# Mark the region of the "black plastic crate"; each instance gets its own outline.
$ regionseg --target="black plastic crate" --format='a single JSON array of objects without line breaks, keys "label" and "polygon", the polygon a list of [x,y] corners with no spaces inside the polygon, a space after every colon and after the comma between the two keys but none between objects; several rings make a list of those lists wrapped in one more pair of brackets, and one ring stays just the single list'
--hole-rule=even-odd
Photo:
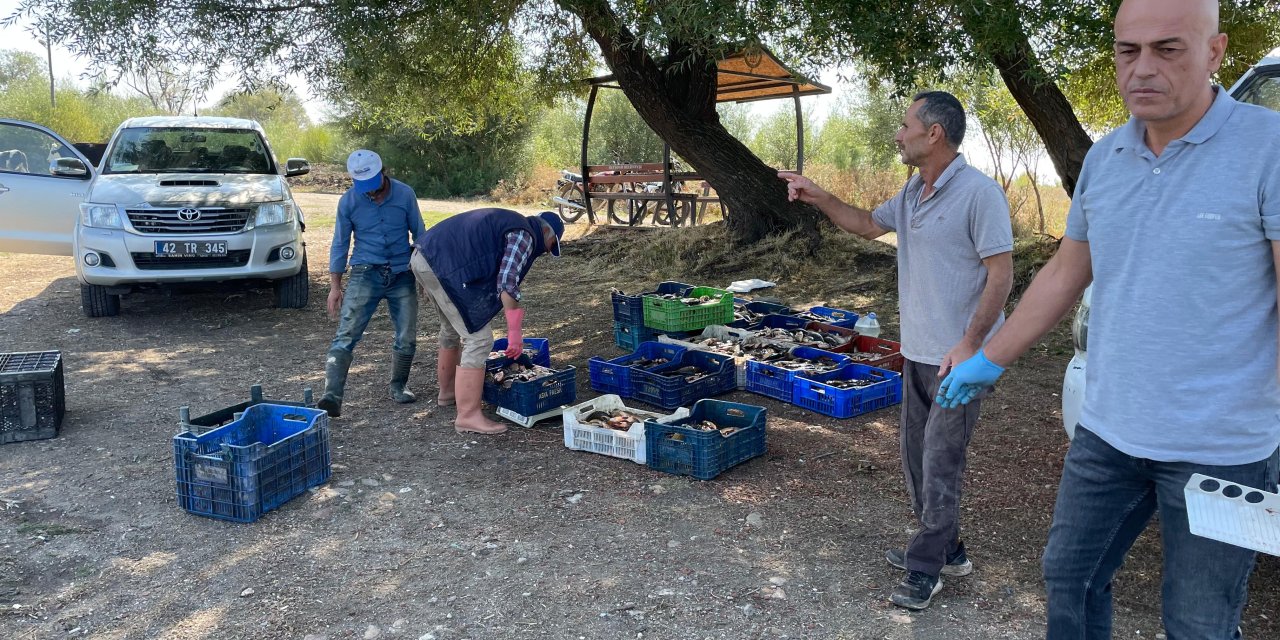
[{"label": "black plastic crate", "polygon": [[752,329],[761,325],[765,318],[752,322],[736,319],[736,314],[741,308],[764,316],[773,315],[786,316],[791,314],[790,308],[782,304],[760,301],[752,301],[740,298],[734,298],[735,320],[727,325],[733,328]]},{"label": "black plastic crate", "polygon": [[[736,371],[734,357],[708,352],[690,350],[683,353],[676,362],[649,370],[632,370],[631,380],[634,397],[643,402],[669,410],[691,405],[696,401],[736,389]],[[674,371],[686,366],[694,366],[710,375],[691,383],[683,375],[669,375]]]},{"label": "black plastic crate", "polygon": [[[647,465],[655,470],[707,480],[713,479],[725,470],[764,454],[767,449],[767,412],[765,408],[753,405],[705,399],[695,403],[690,415],[667,424],[646,420],[645,427]],[[707,419],[722,427],[732,427],[737,430],[726,436],[719,431],[703,431],[689,425],[699,424]]]},{"label": "black plastic crate", "polygon": [[615,323],[620,323],[628,325],[643,325],[643,302],[642,297],[647,294],[683,294],[694,287],[690,285],[672,281],[667,281],[659,284],[657,290],[634,295],[629,295],[616,291],[612,292],[611,296]]},{"label": "black plastic crate", "polygon": [[57,437],[65,412],[65,396],[62,358],[60,351],[0,353],[0,444],[52,438]]},{"label": "black plastic crate", "polygon": [[175,473],[178,505],[192,514],[239,522],[253,522],[269,511],[329,479],[331,467],[327,412],[319,409],[263,403],[248,407],[240,418],[200,435],[188,432],[173,437]]}]

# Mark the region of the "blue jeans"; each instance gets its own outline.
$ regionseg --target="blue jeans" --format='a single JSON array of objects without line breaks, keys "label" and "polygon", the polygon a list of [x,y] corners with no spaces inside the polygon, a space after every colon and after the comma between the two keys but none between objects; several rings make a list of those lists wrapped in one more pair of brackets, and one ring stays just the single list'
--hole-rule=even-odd
[{"label": "blue jeans", "polygon": [[329,350],[330,354],[336,351],[351,354],[360,340],[372,316],[383,299],[387,301],[389,313],[395,328],[393,352],[412,357],[416,351],[416,327],[418,312],[416,281],[411,271],[393,274],[388,267],[372,265],[356,265],[351,267],[348,283],[345,290],[338,330]]},{"label": "blue jeans", "polygon": [[1190,534],[1183,487],[1195,472],[1253,487],[1275,490],[1280,451],[1259,462],[1227,467],[1177,462],[1162,462],[1128,456],[1079,425],[1066,458],[1043,564],[1048,600],[1048,640],[1111,639],[1112,609],[1112,580],[1129,549],[1158,508],[1163,554],[1162,619],[1168,640],[1222,640],[1239,637],[1238,626],[1247,595],[1247,582],[1254,563],[1255,552]]}]

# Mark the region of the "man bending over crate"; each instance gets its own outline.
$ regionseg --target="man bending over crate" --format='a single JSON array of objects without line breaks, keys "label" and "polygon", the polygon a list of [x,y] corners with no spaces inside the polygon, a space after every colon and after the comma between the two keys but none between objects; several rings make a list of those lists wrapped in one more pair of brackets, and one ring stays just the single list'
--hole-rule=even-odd
[{"label": "man bending over crate", "polygon": [[1043,563],[1047,597],[1048,638],[1111,638],[1113,576],[1155,512],[1159,513],[1163,562],[1163,625],[1168,638],[1237,639],[1255,552],[1191,534],[1184,488],[1194,472],[1255,488],[1275,490],[1280,453],[1280,384],[1278,380],[1277,266],[1280,262],[1280,114],[1237,101],[1212,81],[1222,62],[1229,38],[1219,30],[1216,0],[1124,0],[1115,15],[1114,32],[1115,80],[1132,119],[1094,144],[1083,162],[1060,248],[1033,281],[1006,326],[974,357],[957,365],[940,389],[947,406],[961,404],[990,384],[1027,349],[1061,320],[1092,280],[1088,365],[1082,412],[1066,457]]},{"label": "man bending over crate", "polygon": [[790,199],[814,204],[840,228],[871,240],[894,230],[897,234],[902,353],[904,357],[900,447],[906,484],[919,528],[905,548],[887,550],[887,562],[908,572],[889,600],[908,609],[925,609],[942,586],[940,575],[965,576],[973,570],[959,535],[959,507],[966,451],[979,416],[978,403],[952,410],[933,402],[940,381],[953,365],[974,355],[1003,320],[1003,307],[1011,290],[1013,241],[1008,204],[996,181],[969,165],[958,150],[965,132],[965,114],[959,101],[949,93],[933,91],[916,94],[894,139],[903,163],[920,169],[895,196],[871,212],[843,202],[802,175],[780,171],[779,176],[787,181]]},{"label": "man bending over crate", "polygon": [[[384,174],[380,157],[372,151],[358,150],[350,154],[347,165],[354,184],[339,201],[330,256],[330,292],[326,303],[330,317],[340,316],[338,330],[327,354],[325,393],[316,406],[335,417],[340,415],[346,380],[354,351],[379,303],[385,299],[395,328],[390,393],[391,399],[401,403],[413,403],[416,398],[406,385],[416,350],[417,292],[409,270],[410,234],[416,240],[422,237],[425,229],[413,188]],[[350,263],[351,276],[344,292],[342,277]]]},{"label": "man bending over crate", "polygon": [[559,257],[564,224],[553,211],[526,217],[514,211],[496,208],[484,208],[456,214],[433,226],[417,240],[410,264],[418,282],[437,311],[440,321],[437,372],[439,384],[438,405],[457,405],[456,431],[495,434],[506,432],[506,426],[488,419],[481,410],[485,363],[493,344],[492,320],[501,309],[506,316],[508,344],[505,355],[517,358],[523,351],[521,292],[519,287],[536,258],[546,253]]}]

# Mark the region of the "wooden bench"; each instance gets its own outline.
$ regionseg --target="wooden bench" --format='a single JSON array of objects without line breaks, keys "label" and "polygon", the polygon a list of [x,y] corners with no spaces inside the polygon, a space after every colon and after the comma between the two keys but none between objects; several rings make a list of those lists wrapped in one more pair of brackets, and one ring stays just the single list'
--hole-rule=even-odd
[{"label": "wooden bench", "polygon": [[[590,165],[582,167],[582,186],[590,218],[594,221],[594,208],[590,200],[604,200],[607,204],[606,214],[611,222],[621,220],[628,226],[634,226],[652,213],[655,224],[662,224],[661,212],[665,209],[668,213],[665,219],[667,225],[677,226],[687,220],[692,224],[696,224],[696,205],[699,194],[674,191],[674,187],[681,182],[692,179],[701,179],[690,173],[673,173],[671,163],[630,163],[632,164]],[[615,202],[627,202],[626,219],[619,216],[615,209]],[[662,184],[659,191],[648,191],[647,186],[656,183]]]}]

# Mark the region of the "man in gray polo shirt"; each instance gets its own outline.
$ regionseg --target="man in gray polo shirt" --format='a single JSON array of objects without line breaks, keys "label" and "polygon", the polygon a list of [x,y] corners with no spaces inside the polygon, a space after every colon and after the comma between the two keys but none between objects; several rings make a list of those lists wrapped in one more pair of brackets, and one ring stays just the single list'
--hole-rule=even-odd
[{"label": "man in gray polo shirt", "polygon": [[1000,187],[989,177],[969,165],[958,150],[965,131],[964,109],[954,96],[938,91],[916,94],[895,138],[903,163],[920,168],[899,193],[871,212],[848,205],[796,173],[782,172],[778,175],[788,181],[789,197],[815,205],[840,228],[871,240],[894,230],[897,234],[904,391],[900,429],[904,476],[919,528],[905,549],[890,549],[885,556],[889,563],[908,572],[904,580],[891,595],[891,602],[912,609],[924,609],[942,586],[940,575],[964,576],[973,570],[959,535],[959,504],[967,448],[979,415],[978,404],[947,410],[933,403],[940,379],[953,365],[973,355],[1003,320],[1003,307],[1011,290],[1013,241],[1008,204]]},{"label": "man in gray polo shirt", "polygon": [[1063,317],[1092,279],[1089,362],[1083,412],[1065,463],[1043,565],[1048,598],[1048,638],[1110,638],[1111,580],[1132,544],[1158,509],[1163,549],[1163,622],[1169,638],[1237,638],[1254,552],[1190,534],[1183,489],[1194,472],[1244,485],[1275,490],[1280,452],[1280,384],[1277,377],[1277,265],[1280,261],[1280,114],[1236,101],[1211,81],[1223,58],[1228,36],[1218,32],[1218,9],[1214,0],[1124,0],[1114,25],[1117,85],[1133,118],[1092,146],[1080,174],[1061,247],[1032,283],[1011,319],[978,355],[957,366],[942,386],[940,401],[952,407],[994,382],[1001,372]]}]

